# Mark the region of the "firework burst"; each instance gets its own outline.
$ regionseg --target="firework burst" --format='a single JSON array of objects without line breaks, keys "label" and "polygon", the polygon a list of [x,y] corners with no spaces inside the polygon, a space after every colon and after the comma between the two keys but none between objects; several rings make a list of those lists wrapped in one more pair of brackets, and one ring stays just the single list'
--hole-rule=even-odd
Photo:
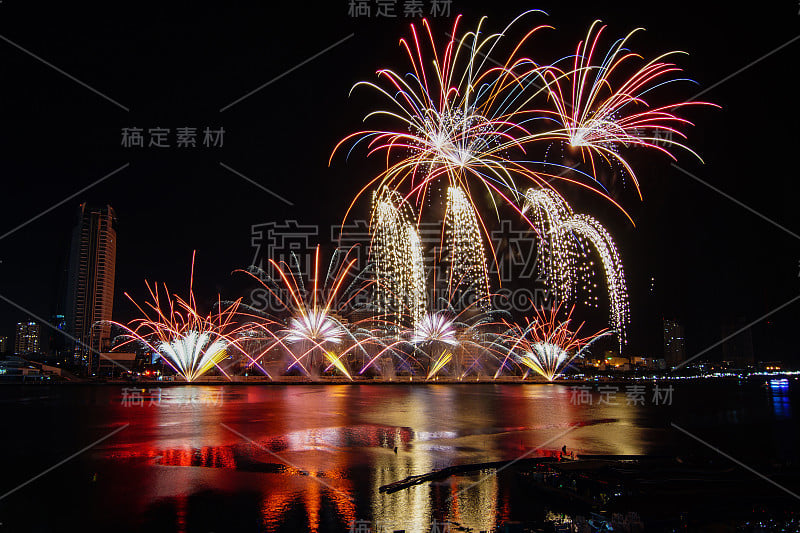
[{"label": "firework burst", "polygon": [[495,375],[495,379],[515,361],[520,367],[532,370],[549,381],[556,379],[574,359],[578,358],[597,340],[612,333],[605,329],[586,337],[579,337],[584,322],[571,329],[573,306],[563,321],[558,318],[561,305],[552,306],[549,311],[536,309],[536,315],[523,326],[516,324],[508,324],[508,329],[500,338],[505,349],[506,357]]},{"label": "firework burst", "polygon": [[350,251],[336,250],[323,280],[318,246],[315,251],[312,278],[313,286],[306,289],[298,260],[293,254],[292,265],[270,259],[269,263],[276,276],[257,269],[247,273],[258,281],[270,294],[278,305],[276,316],[259,316],[249,315],[253,320],[241,328],[252,338],[260,336],[266,344],[253,360],[259,361],[273,351],[279,350],[289,357],[286,373],[296,368],[309,377],[316,378],[320,371],[329,371],[334,368],[351,380],[346,362],[349,357],[360,352],[365,356],[364,345],[371,337],[356,324],[349,323],[344,317],[354,300],[367,286],[362,277],[353,273],[357,258],[349,258]]},{"label": "firework burst", "polygon": [[415,344],[440,343],[453,347],[458,346],[459,342],[456,338],[456,327],[453,321],[441,313],[427,315],[417,323],[412,335],[411,342]]},{"label": "firework burst", "polygon": [[155,354],[159,354],[162,360],[187,381],[194,381],[215,367],[225,376],[230,377],[219,364],[232,352],[241,352],[232,335],[234,322],[241,299],[228,303],[224,307],[218,298],[216,314],[200,315],[192,289],[195,257],[193,253],[188,300],[170,294],[166,286],[163,287],[163,299],[157,284],[146,284],[151,300],[142,306],[138,304],[125,292],[126,296],[136,307],[143,316],[126,325],[116,323],[124,332],[122,336],[125,340],[121,346],[131,343],[141,343]]},{"label": "firework burst", "polygon": [[359,375],[371,368],[386,372],[386,362],[393,361],[392,371],[402,370],[412,375],[421,374],[430,380],[447,367],[451,368],[450,376],[461,380],[469,374],[482,374],[487,363],[493,365],[501,356],[501,352],[491,346],[494,339],[489,330],[502,323],[497,317],[508,313],[491,309],[485,302],[477,300],[465,305],[452,293],[434,300],[431,305],[436,310],[428,312],[410,328],[399,325],[372,329],[371,343],[379,349],[364,365]]},{"label": "firework burst", "polygon": [[[597,61],[600,38],[606,27],[596,20],[591,26],[585,39],[580,41],[573,56],[571,68],[565,71],[555,66],[550,66],[543,75],[546,81],[551,110],[540,111],[558,125],[546,136],[563,141],[571,147],[579,150],[584,160],[588,160],[595,176],[597,158],[609,165],[616,163],[623,168],[632,179],[639,192],[639,185],[634,170],[624,157],[621,148],[642,147],[659,151],[676,160],[672,150],[678,148],[686,151],[700,159],[698,155],[684,143],[686,136],[680,128],[693,125],[690,121],[675,114],[683,107],[698,106],[719,106],[707,102],[685,101],[653,107],[646,100],[655,89],[671,83],[692,81],[678,76],[682,70],[670,59],[684,52],[676,51],[668,52],[648,61],[627,48],[628,42],[641,28],[636,29],[614,43],[605,54],[602,61]],[[634,72],[627,76],[620,74],[628,68]]]},{"label": "firework burst", "polygon": [[[419,205],[429,196],[431,184],[441,180],[464,191],[473,205],[472,185],[506,200],[504,204],[513,206],[517,195],[516,179],[521,177],[541,185],[546,177],[527,168],[523,142],[534,138],[533,134],[516,120],[519,112],[532,97],[528,92],[547,94],[542,79],[544,70],[530,59],[518,56],[519,49],[537,32],[550,26],[540,25],[527,32],[504,62],[497,62],[492,56],[505,33],[531,10],[518,17],[501,33],[483,34],[484,17],[475,29],[458,37],[461,17],[457,16],[445,47],[439,49],[428,20],[423,20],[421,31],[411,24],[412,40],[401,39],[400,44],[408,57],[412,69],[404,75],[388,69],[378,70],[378,77],[385,85],[363,81],[354,86],[374,89],[386,97],[391,107],[369,113],[364,120],[380,116],[394,122],[399,127],[394,130],[366,130],[350,134],[335,147],[334,154],[344,145],[351,145],[350,151],[363,142],[369,154],[385,153],[388,168],[365,186],[353,202],[365,191],[374,186],[383,186],[393,190],[404,190],[406,198],[414,197]],[[431,60],[424,59],[426,54],[431,54]]]}]

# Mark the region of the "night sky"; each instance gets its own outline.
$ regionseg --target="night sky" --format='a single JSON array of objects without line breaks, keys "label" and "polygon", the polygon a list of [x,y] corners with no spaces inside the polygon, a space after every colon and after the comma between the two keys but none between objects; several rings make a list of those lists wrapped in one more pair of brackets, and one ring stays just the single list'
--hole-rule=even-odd
[{"label": "night sky", "polygon": [[[56,310],[59,280],[65,266],[71,227],[80,201],[112,205],[119,216],[115,319],[128,320],[134,313],[122,292],[145,297],[144,279],[162,281],[181,294],[187,287],[192,251],[197,250],[195,289],[200,301],[242,296],[247,283],[231,273],[252,260],[251,225],[290,219],[327,228],[339,222],[355,192],[380,168],[380,160],[365,160],[363,151],[328,166],[328,157],[337,141],[356,129],[377,100],[365,91],[348,98],[350,87],[382,67],[406,71],[398,39],[408,35],[408,19],[350,18],[347,0],[323,3],[266,3],[259,7],[201,7],[189,2],[87,6],[4,0],[0,5],[0,171],[3,177],[0,235],[129,162],[130,166],[0,241],[0,294],[47,318]],[[616,238],[627,271],[632,313],[629,353],[661,352],[660,317],[673,317],[685,324],[688,356],[721,339],[724,324],[753,321],[800,294],[800,241],[673,167],[667,157],[654,153],[630,152],[645,200],[640,201],[630,181],[617,180],[611,190],[636,221],[635,228],[617,211],[593,198],[575,195],[576,208],[601,220]],[[526,53],[545,63],[569,55],[596,17],[609,24],[608,37],[620,37],[639,25],[647,28],[631,45],[647,57],[677,48],[689,52],[679,63],[700,86],[684,84],[665,89],[672,101],[689,98],[800,35],[800,6],[795,0],[762,3],[746,11],[729,2],[710,8],[698,3],[579,3],[481,2],[478,8],[454,0],[450,14],[465,13],[464,27],[473,28],[481,15],[489,15],[488,29],[498,31],[524,9],[541,8],[550,15],[536,19],[557,28],[531,41],[537,48]],[[678,151],[678,165],[792,232],[800,233],[796,194],[800,114],[796,78],[800,57],[799,39],[705,93],[701,98],[721,105],[723,109],[699,108],[686,114],[697,125],[689,130],[689,144],[705,159],[705,165]],[[800,312],[800,300],[752,328],[759,359],[799,359],[793,339]],[[170,149],[121,147],[121,128],[171,128]],[[175,148],[176,127],[225,128],[224,147]],[[220,109],[352,33],[353,37],[228,109]],[[126,111],[4,41],[10,40],[127,107]],[[0,301],[0,333],[13,338],[13,324],[25,314]],[[220,166],[221,161],[295,204],[291,207]],[[440,34],[451,29],[452,19],[432,19]]]}]

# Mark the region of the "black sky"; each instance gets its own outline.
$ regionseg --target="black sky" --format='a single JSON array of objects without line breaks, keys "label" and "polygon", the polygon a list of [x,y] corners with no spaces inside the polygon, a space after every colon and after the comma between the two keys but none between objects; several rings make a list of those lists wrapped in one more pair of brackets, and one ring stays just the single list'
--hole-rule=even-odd
[{"label": "black sky", "polygon": [[[192,250],[197,250],[196,290],[200,299],[241,296],[242,284],[230,273],[251,263],[250,225],[290,219],[326,227],[339,222],[351,198],[377,167],[359,154],[347,162],[341,156],[328,168],[328,157],[337,140],[358,128],[372,101],[364,93],[347,98],[354,82],[373,78],[376,68],[406,69],[397,40],[407,34],[407,19],[349,18],[347,0],[322,3],[265,3],[259,6],[190,3],[109,5],[47,4],[6,0],[0,3],[0,34],[131,109],[127,112],[7,43],[0,41],[0,172],[3,176],[0,235],[126,163],[128,168],[0,241],[0,294],[45,317],[53,312],[75,210],[80,201],[112,204],[119,216],[116,318],[129,319],[133,313],[121,292],[144,296],[144,279],[164,281],[180,292],[186,287]],[[635,228],[609,206],[578,199],[582,207],[608,225],[617,240],[629,277],[632,311],[631,352],[654,350],[660,345],[658,325],[662,315],[685,322],[689,355],[719,340],[724,323],[755,320],[800,293],[800,241],[676,169],[665,156],[633,153],[644,197],[642,203],[629,182],[614,191],[637,223]],[[480,15],[489,15],[488,29],[499,30],[524,9],[543,8],[556,30],[534,41],[540,49],[528,52],[543,63],[568,55],[596,17],[609,24],[609,36],[621,36],[639,25],[648,29],[632,45],[647,56],[677,48],[689,52],[680,63],[699,86],[675,86],[675,98],[686,98],[722,80],[800,34],[800,7],[795,1],[765,2],[745,12],[730,3],[576,3],[482,2],[479,8],[454,0],[450,13],[465,13],[465,27],[473,27]],[[702,97],[723,107],[690,112],[689,144],[706,160],[704,165],[681,153],[677,164],[789,230],[800,234],[797,193],[800,110],[797,85],[800,39],[708,91]],[[127,149],[120,146],[121,127],[224,127],[224,148]],[[759,358],[798,358],[793,335],[800,314],[800,300],[753,328]],[[355,36],[222,113],[219,109],[351,33]],[[0,301],[0,334],[8,335],[23,313]],[[295,203],[292,208],[221,167],[221,161]],[[433,19],[440,32],[448,31],[452,20]],[[657,296],[649,292],[650,277],[656,277]]]}]

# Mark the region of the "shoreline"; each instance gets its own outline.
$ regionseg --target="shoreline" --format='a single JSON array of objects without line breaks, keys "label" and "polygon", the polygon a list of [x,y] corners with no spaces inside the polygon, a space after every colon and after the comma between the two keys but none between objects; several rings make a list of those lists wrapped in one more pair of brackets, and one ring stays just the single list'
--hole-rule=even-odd
[{"label": "shoreline", "polygon": [[[395,380],[365,379],[361,380],[327,379],[313,380],[306,378],[272,380],[263,378],[224,380],[172,381],[148,380],[105,380],[101,381],[89,380],[56,380],[0,381],[0,386],[128,386],[132,387],[147,386],[235,386],[328,385],[366,385],[389,386],[405,385],[416,386],[447,385],[497,385],[572,386],[617,385],[646,382],[668,383],[683,382],[696,382],[712,380],[716,382],[768,381],[772,379],[790,379],[782,375],[756,375],[758,376],[726,377],[710,376],[672,377],[613,378],[595,379],[562,379],[551,382],[543,380],[528,380],[504,378],[480,380],[457,380],[443,379],[431,381],[427,380]],[[799,380],[798,376],[791,376]]]}]

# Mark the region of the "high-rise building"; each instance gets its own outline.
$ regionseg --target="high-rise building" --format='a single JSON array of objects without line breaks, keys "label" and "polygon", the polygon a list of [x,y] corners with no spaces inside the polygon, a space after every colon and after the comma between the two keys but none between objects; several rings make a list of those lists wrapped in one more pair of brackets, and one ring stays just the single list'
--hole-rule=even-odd
[{"label": "high-rise building", "polygon": [[110,341],[110,325],[105,321],[110,321],[112,316],[115,274],[116,246],[116,214],[110,206],[92,207],[83,202],[79,207],[77,223],[73,231],[68,272],[68,280],[66,314],[67,330],[80,342],[73,342],[76,361],[90,376],[96,373],[98,362],[98,353],[106,350]]},{"label": "high-rise building", "polygon": [[7,345],[7,337],[3,336],[0,336],[0,354],[5,354],[7,350],[8,346]]},{"label": "high-rise building", "polygon": [[677,321],[664,319],[663,324],[664,352],[664,357],[668,365],[672,366],[676,365],[685,360],[685,347],[684,328]]},{"label": "high-rise building", "polygon": [[16,323],[16,327],[15,346],[14,355],[24,355],[37,354],[40,349],[40,326],[36,322],[30,321]]}]

